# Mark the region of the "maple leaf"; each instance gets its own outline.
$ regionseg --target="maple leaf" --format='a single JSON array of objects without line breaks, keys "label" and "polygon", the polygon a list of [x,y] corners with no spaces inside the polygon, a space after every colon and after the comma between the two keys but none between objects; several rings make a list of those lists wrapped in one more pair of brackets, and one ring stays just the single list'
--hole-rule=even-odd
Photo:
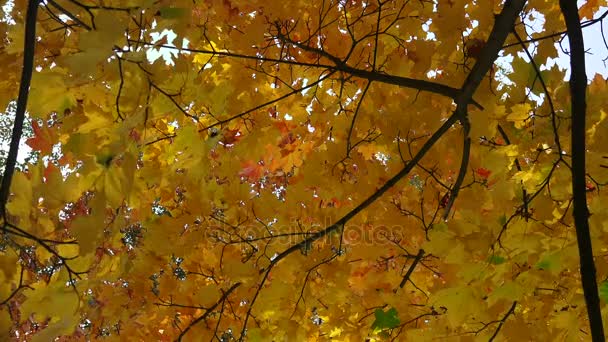
[{"label": "maple leaf", "polygon": [[375,321],[373,322],[371,326],[373,330],[379,329],[378,330],[392,329],[398,326],[400,322],[396,308],[390,308],[389,310],[385,311],[381,309],[377,309],[374,313],[375,317]]},{"label": "maple leaf", "polygon": [[[582,27],[605,25],[605,0],[588,1],[579,8],[574,0],[556,2],[515,0],[490,3],[465,1],[318,1],[198,1],[91,1],[17,1],[6,9],[0,32],[0,104],[7,114],[0,118],[0,139],[5,149],[0,190],[0,325],[3,339],[84,340],[92,336],[141,340],[299,341],[338,338],[345,341],[381,340],[441,340],[449,336],[486,340],[603,340],[602,302],[606,302],[608,270],[599,258],[608,248],[606,197],[608,142],[606,82],[601,74],[586,82],[585,53]],[[557,34],[568,41],[569,69],[548,66],[560,53],[553,44]],[[33,117],[30,154],[19,150],[26,114]]]},{"label": "maple leaf", "polygon": [[52,153],[52,148],[54,144],[54,139],[52,135],[52,131],[40,126],[35,119],[32,123],[33,137],[26,140],[26,144],[35,150],[40,151],[44,155]]},{"label": "maple leaf", "polygon": [[241,164],[241,169],[238,174],[241,177],[245,177],[251,182],[257,182],[264,173],[264,167],[258,163],[254,161],[250,160],[245,162]]},{"label": "maple leaf", "polygon": [[225,145],[232,145],[237,142],[240,138],[241,134],[239,129],[235,129],[231,130],[232,129],[225,129],[223,133],[220,142]]},{"label": "maple leaf", "polygon": [[476,173],[481,177],[486,180],[488,179],[491,173],[491,171],[485,168],[478,168],[477,170],[476,168]]}]

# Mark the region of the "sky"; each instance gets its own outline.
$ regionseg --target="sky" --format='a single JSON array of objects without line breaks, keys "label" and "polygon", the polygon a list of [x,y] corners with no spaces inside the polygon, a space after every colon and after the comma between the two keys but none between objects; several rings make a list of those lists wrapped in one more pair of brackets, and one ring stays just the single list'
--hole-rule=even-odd
[{"label": "sky", "polygon": [[[587,49],[586,60],[586,66],[588,79],[591,80],[597,72],[602,75],[605,80],[608,76],[608,47],[604,45],[604,41],[602,37],[600,22],[582,29],[583,30],[585,48]],[[556,61],[557,65],[561,68],[568,70],[569,68],[569,58],[558,49],[560,56]],[[602,7],[596,14],[596,18],[608,9],[607,7]],[[605,26],[606,41],[608,42],[608,21],[606,21]],[[566,38],[562,44],[562,46],[567,50],[568,48],[568,42]],[[569,79],[569,71],[566,75],[566,79]],[[602,61],[607,58],[606,62]]]}]

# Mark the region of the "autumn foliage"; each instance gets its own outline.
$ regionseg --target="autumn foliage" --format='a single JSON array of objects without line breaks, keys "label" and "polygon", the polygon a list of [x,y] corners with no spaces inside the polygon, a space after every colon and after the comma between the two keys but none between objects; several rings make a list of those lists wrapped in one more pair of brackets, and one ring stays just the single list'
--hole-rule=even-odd
[{"label": "autumn foliage", "polygon": [[[606,82],[600,75],[585,79],[584,46],[599,43],[582,41],[581,29],[604,22],[603,0],[588,1],[576,11],[576,1],[374,0],[370,1],[112,0],[16,0],[2,21],[0,108],[16,102],[15,127],[0,191],[0,340],[37,341],[123,340],[128,341],[368,341],[485,340],[522,341],[603,340],[602,317],[608,316],[608,209],[608,136]],[[16,169],[17,151],[27,146],[38,154],[37,161]],[[562,48],[572,63],[569,73],[549,63]],[[32,117],[33,137],[20,139],[24,118]]]}]

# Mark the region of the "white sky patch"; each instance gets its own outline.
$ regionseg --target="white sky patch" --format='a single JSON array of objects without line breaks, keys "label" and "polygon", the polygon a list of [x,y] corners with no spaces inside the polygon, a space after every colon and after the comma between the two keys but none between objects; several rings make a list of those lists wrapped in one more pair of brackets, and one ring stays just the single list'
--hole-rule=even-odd
[{"label": "white sky patch", "polygon": [[0,22],[4,22],[10,25],[15,25],[16,23],[10,14],[12,11],[14,7],[14,1],[12,0],[7,0],[2,7],[3,15],[2,19],[0,17]]},{"label": "white sky patch", "polygon": [[464,38],[465,37],[468,37],[478,25],[480,23],[476,20],[472,20],[471,23],[471,27],[466,29],[463,33]]},{"label": "white sky patch", "polygon": [[68,22],[72,20],[70,17],[64,14],[59,14],[58,17],[61,21],[66,22]]},{"label": "white sky patch", "polygon": [[313,99],[308,105],[305,109],[308,114],[311,115],[313,111],[313,103],[315,100]]},{"label": "white sky patch", "polygon": [[[588,79],[592,79],[596,74],[600,74],[605,80],[608,76],[608,70],[606,62],[603,61],[608,55],[608,47],[605,46],[603,41],[600,22],[583,28],[584,41],[586,52],[586,66]],[[557,42],[555,46],[558,52],[558,58],[549,58],[546,64],[540,66],[541,70],[551,69],[556,64],[560,70],[567,71],[563,80],[568,80],[570,76],[570,63],[569,56],[564,51],[569,52],[569,40],[566,38],[562,40],[561,45]],[[534,11],[527,18],[526,24],[529,29],[529,33],[542,32],[545,21],[544,14]],[[608,9],[602,6],[595,15],[595,19]],[[535,52],[533,48],[537,44],[530,44],[528,49],[534,57]],[[523,53],[519,53],[520,57],[528,60],[528,57]],[[579,8],[585,1],[578,1]]]},{"label": "white sky patch", "polygon": [[496,66],[494,70],[495,73],[493,77],[501,83],[498,86],[499,91],[505,85],[513,85],[513,82],[508,78],[508,74],[513,72],[512,64],[511,64],[514,58],[511,54],[506,56],[499,56],[496,60],[495,64]]},{"label": "white sky patch", "polygon": [[432,19],[429,19],[429,20],[424,23],[423,23],[422,27],[424,32],[427,32],[426,40],[436,40],[436,35],[432,32],[430,30],[430,26],[432,23]]},{"label": "white sky patch", "polygon": [[[166,65],[175,65],[172,57],[177,57],[180,52],[175,49],[160,47],[159,49],[151,48],[146,51],[146,57],[150,63],[154,63],[157,59],[161,58],[165,61]],[[150,33],[151,41],[153,43],[160,41],[164,37],[166,37],[167,43],[163,45],[174,47],[176,47],[173,42],[177,36],[174,31],[165,29],[161,32],[154,32]],[[187,41],[188,40],[184,39],[185,44],[187,48]]]},{"label": "white sky patch", "polygon": [[344,106],[348,106],[349,105],[354,101],[357,99],[358,95],[360,95],[362,93],[362,89],[360,87],[353,96],[354,97],[347,97],[347,98],[344,102]]},{"label": "white sky patch", "polygon": [[[596,74],[600,74],[605,80],[608,76],[608,67],[604,59],[608,57],[608,47],[605,46],[602,35],[600,22],[583,28],[584,41],[586,53],[585,56],[587,76],[590,81]],[[569,79],[570,75],[569,57],[563,52],[558,44],[556,44],[559,57],[546,65],[549,66],[556,64],[562,70],[566,70],[565,79]],[[564,39],[561,46],[565,51],[569,51],[569,46],[568,39]],[[608,10],[606,7],[601,7],[595,15],[594,18],[599,17],[604,11]],[[605,32],[605,36],[608,38],[608,32]],[[579,1],[579,6],[583,2]]]},{"label": "white sky patch", "polygon": [[373,157],[383,165],[386,166],[389,160],[390,160],[389,156],[381,152],[376,152]]},{"label": "white sky patch", "polygon": [[[302,88],[306,87],[308,85],[308,81],[310,81],[306,78],[305,77],[302,81]],[[303,95],[307,95],[305,94],[311,89],[309,88],[302,90],[301,94]]]},{"label": "white sky patch", "polygon": [[173,128],[177,129],[179,128],[179,124],[178,124],[177,120],[175,120],[173,121],[169,123],[168,122],[168,126],[172,126]]},{"label": "white sky patch", "polygon": [[429,70],[426,75],[427,75],[427,78],[432,79],[436,77],[438,75],[440,75],[444,72],[442,70],[436,69],[434,70]]}]

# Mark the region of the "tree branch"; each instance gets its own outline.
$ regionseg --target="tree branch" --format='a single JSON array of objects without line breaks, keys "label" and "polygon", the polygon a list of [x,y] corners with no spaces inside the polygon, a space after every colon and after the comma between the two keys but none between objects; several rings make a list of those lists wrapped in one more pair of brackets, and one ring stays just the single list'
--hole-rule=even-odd
[{"label": "tree branch", "polygon": [[[415,156],[407,163],[405,167],[389,180],[374,193],[336,222],[322,230],[313,234],[308,238],[286,249],[280,253],[272,260],[267,268],[261,270],[260,273],[264,273],[290,254],[313,243],[324,236],[342,229],[347,222],[378,199],[411,171],[433,146],[451,127],[456,121],[461,120],[459,108],[444,123],[425,143]],[[465,106],[470,102],[473,94],[481,82],[485,74],[489,71],[516,19],[523,8],[525,0],[513,0],[507,2],[501,14],[497,16],[496,22],[489,39],[481,53],[479,58],[468,77],[458,97],[458,106]]]},{"label": "tree branch", "polygon": [[[407,271],[399,285],[399,288],[403,288],[409,279],[415,268],[422,258],[425,252],[423,249],[420,249],[414,259],[414,260]],[[393,292],[397,293],[397,288]]]},{"label": "tree branch", "polygon": [[82,27],[88,31],[91,31],[92,29],[91,27],[82,21],[73,14],[60,5],[56,3],[56,2],[52,0],[48,0],[48,3],[52,5],[52,6],[56,8],[73,21],[78,25]]},{"label": "tree branch", "polygon": [[22,133],[31,80],[33,71],[33,66],[36,38],[36,23],[39,0],[30,0],[28,6],[26,17],[24,50],[23,57],[23,65],[14,124],[11,137],[10,148],[7,156],[6,165],[0,186],[0,213],[6,221],[6,206],[10,192],[10,187],[16,164],[20,141]]},{"label": "tree branch", "polygon": [[468,113],[467,108],[469,104],[475,104],[472,98],[484,77],[492,67],[509,33],[514,26],[515,21],[522,10],[526,0],[512,0],[506,2],[501,13],[496,16],[495,23],[488,39],[485,43],[475,64],[468,75],[455,101],[457,105],[455,114],[463,125],[465,137],[463,151],[463,157],[457,181],[451,191],[450,198],[443,217],[446,221],[463,182],[469,159],[471,141],[469,135],[470,125],[467,117]]},{"label": "tree branch", "polygon": [[585,56],[584,43],[576,0],[560,0],[560,7],[566,23],[570,48],[570,55],[571,75],[570,79],[571,109],[572,181],[573,203],[573,215],[576,231],[578,248],[580,260],[580,267],[581,279],[591,331],[592,341],[597,342],[604,341],[604,332],[600,307],[593,253],[588,219],[589,215],[586,197],[586,176],[585,163],[586,145],[585,141],[586,135],[586,95],[587,81],[585,65]]},{"label": "tree branch", "polygon": [[217,302],[206,310],[203,314],[194,320],[181,332],[176,341],[180,342],[187,332],[195,325],[201,321],[207,318],[219,305],[224,303],[228,296],[237,288],[242,284],[238,282],[234,284],[225,292],[223,294]]},{"label": "tree branch", "polygon": [[407,163],[405,167],[356,207],[336,222],[322,230],[315,233],[311,234],[309,238],[303,240],[280,253],[272,260],[267,268],[260,271],[262,273],[273,267],[279,262],[290,254],[305,247],[310,245],[319,239],[327,235],[338,231],[343,228],[346,223],[382,196],[386,192],[396,184],[409,173],[434,145],[451,127],[459,118],[453,113],[443,124],[425,143],[415,156]]},{"label": "tree branch", "polygon": [[467,172],[470,156],[471,147],[470,128],[470,123],[466,113],[463,118],[460,120],[463,125],[463,136],[464,134],[463,149],[461,163],[458,174],[457,178],[451,190],[448,202],[445,209],[443,217],[444,221],[447,221],[451,210],[460,190]]},{"label": "tree branch", "polygon": [[[146,46],[154,46],[158,48],[168,49],[200,54],[206,54],[219,57],[227,57],[252,60],[259,62],[269,62],[306,67],[323,68],[331,72],[338,71],[364,79],[397,86],[431,92],[455,99],[458,95],[458,89],[435,82],[382,73],[375,71],[364,70],[355,68],[342,63],[342,61],[331,55],[334,58],[326,57],[333,61],[337,65],[325,64],[318,64],[254,56],[240,54],[224,51],[216,51],[200,49],[181,48],[167,45],[157,45],[152,43],[135,40],[127,40]],[[326,52],[305,46],[296,42],[288,41],[297,47],[310,52],[327,54]],[[480,104],[473,102],[479,109],[484,109]]]},{"label": "tree branch", "polygon": [[511,307],[499,322],[499,324],[497,328],[494,332],[493,334],[488,341],[491,342],[495,339],[502,327],[510,315],[512,315],[517,305],[517,301],[514,301]]}]

